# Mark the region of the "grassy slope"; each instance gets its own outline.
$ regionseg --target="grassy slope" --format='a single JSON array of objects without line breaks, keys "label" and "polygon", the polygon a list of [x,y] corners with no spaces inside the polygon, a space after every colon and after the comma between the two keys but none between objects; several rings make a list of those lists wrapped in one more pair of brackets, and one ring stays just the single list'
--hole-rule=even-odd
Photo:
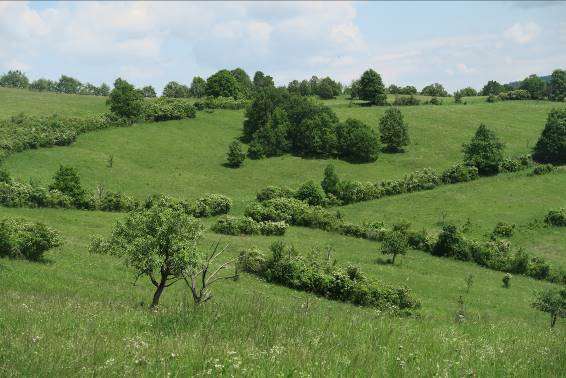
[{"label": "grassy slope", "polygon": [[[220,373],[263,376],[276,373],[300,376],[300,372],[315,375],[399,376],[463,375],[475,372],[478,376],[557,376],[566,369],[563,322],[552,332],[547,330],[548,317],[529,307],[533,292],[551,284],[514,276],[510,290],[501,288],[501,273],[411,250],[398,267],[376,264],[378,243],[293,227],[284,238],[303,250],[332,244],[339,264],[357,263],[371,276],[398,284],[407,284],[424,303],[420,318],[396,319],[380,316],[375,311],[322,300],[245,276],[238,282],[218,286],[215,303],[198,309],[183,305],[187,293],[178,285],[165,293],[162,314],[152,314],[139,304],[149,302],[151,287],[144,281],[133,287],[130,273],[114,258],[88,255],[87,246],[91,234],[107,234],[120,215],[66,210],[0,208],[0,217],[20,216],[44,222],[64,232],[65,246],[48,254],[49,262],[44,264],[0,260],[0,274],[5,294],[0,297],[0,375],[103,375]],[[143,197],[150,192],[165,192],[189,198],[208,192],[224,192],[236,200],[239,213],[245,200],[253,199],[256,190],[271,183],[293,185],[310,178],[320,179],[326,161],[285,157],[247,162],[244,168],[233,171],[222,166],[228,143],[240,133],[242,112],[218,111],[212,114],[199,113],[196,120],[144,125],[83,135],[74,146],[30,151],[11,157],[7,167],[20,178],[38,177],[47,182],[60,162],[78,167],[86,185],[92,188],[98,183]],[[481,236],[501,220],[523,225],[542,216],[548,208],[563,204],[564,173],[534,178],[518,173],[340,208],[348,220],[382,219],[388,222],[402,218],[427,228],[434,227],[442,211],[458,222],[473,220],[472,236]],[[406,154],[383,155],[376,164],[358,165],[336,162],[341,177],[370,180],[395,177],[425,166],[441,168],[460,158],[460,144],[471,136],[479,121],[485,121],[501,135],[512,153],[527,152],[526,139],[534,143],[551,104],[530,102],[402,108],[411,125],[413,143]],[[553,229],[524,229],[512,240],[558,262],[564,262],[564,235]],[[49,97],[47,109],[63,107],[68,114],[103,111],[103,100],[98,98],[65,96],[74,100],[61,104],[57,95],[31,93]],[[339,100],[331,102],[342,119],[351,115],[374,125],[383,109],[351,107]],[[274,238],[227,237],[233,254],[252,243],[266,249]],[[465,324],[454,324],[458,295],[464,295],[468,315]],[[24,95],[4,112],[27,108],[31,97]],[[469,295],[464,292],[466,275],[473,274],[475,283]],[[105,167],[108,154],[114,154],[114,168]],[[207,233],[208,242],[217,238]],[[90,101],[81,105],[73,101]]]}]

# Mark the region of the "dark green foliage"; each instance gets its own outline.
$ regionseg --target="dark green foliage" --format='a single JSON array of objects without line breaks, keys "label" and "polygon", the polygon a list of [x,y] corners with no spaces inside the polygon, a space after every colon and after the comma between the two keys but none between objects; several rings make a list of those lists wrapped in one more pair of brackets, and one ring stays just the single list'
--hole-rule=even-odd
[{"label": "dark green foliage", "polygon": [[562,227],[566,227],[566,209],[562,208],[563,209],[555,210],[551,210],[545,217],[545,223],[552,226]]},{"label": "dark green foliage", "polygon": [[238,91],[242,97],[249,97],[253,89],[253,84],[250,78],[246,72],[241,68],[236,68],[230,72],[236,80],[238,87]]},{"label": "dark green foliage", "polygon": [[57,83],[57,91],[61,93],[72,94],[78,94],[83,84],[78,80],[72,77],[66,76],[67,75],[62,75]]},{"label": "dark green foliage", "polygon": [[275,198],[295,198],[296,192],[288,188],[283,188],[276,186],[268,186],[257,193],[256,197],[257,201],[261,202],[269,200]]},{"label": "dark green foliage", "polygon": [[230,97],[207,97],[203,100],[194,102],[194,106],[199,110],[210,109],[224,109],[235,110],[244,109],[248,105],[248,101],[245,99],[237,99]]},{"label": "dark green foliage", "polygon": [[321,183],[322,188],[326,194],[336,194],[338,185],[340,181],[338,176],[336,173],[334,165],[328,164],[324,171],[324,177]]},{"label": "dark green foliage", "polygon": [[498,222],[491,234],[492,239],[495,239],[501,237],[512,237],[514,232],[515,226],[514,224],[510,224],[503,222]]},{"label": "dark green foliage", "polygon": [[253,82],[253,84],[256,90],[262,88],[273,88],[275,87],[273,78],[270,76],[266,75],[262,72],[261,71],[257,71],[254,75]]},{"label": "dark green foliage", "polygon": [[61,165],[53,177],[53,182],[49,186],[49,190],[56,190],[72,198],[76,205],[79,206],[83,203],[86,193],[81,185],[79,175],[75,168]]},{"label": "dark green foliage", "polygon": [[0,76],[0,86],[2,87],[23,88],[27,88],[29,85],[29,80],[26,75],[22,72],[18,70],[10,70],[5,74]]},{"label": "dark green foliage", "polygon": [[229,97],[238,98],[241,94],[239,87],[239,83],[230,71],[224,69],[219,71],[208,78],[206,82],[206,95],[213,97]]},{"label": "dark green foliage", "polygon": [[410,96],[399,96],[395,97],[395,99],[393,103],[394,106],[405,106],[418,105],[420,104],[420,100],[414,96],[412,95],[408,95]]},{"label": "dark green foliage", "polygon": [[145,120],[157,122],[171,120],[178,120],[186,118],[196,118],[196,108],[188,100],[176,98],[160,97],[159,99],[153,100],[147,100],[143,102],[143,113]]},{"label": "dark green foliage", "polygon": [[5,219],[0,222],[0,257],[21,258],[33,261],[39,261],[45,252],[50,249],[61,245],[61,241],[59,233],[41,223],[35,223],[19,219]]},{"label": "dark green foliage", "polygon": [[474,166],[469,166],[462,164],[456,164],[442,172],[441,178],[443,183],[448,184],[453,184],[461,182],[466,182],[474,180],[478,178],[478,169]]},{"label": "dark green foliage", "polygon": [[359,81],[359,90],[358,94],[360,99],[366,101],[372,105],[385,105],[387,97],[385,92],[385,88],[381,76],[371,68],[363,73]]},{"label": "dark green foliage", "polygon": [[500,142],[495,133],[488,128],[483,124],[481,124],[475,134],[471,141],[463,146],[464,156],[464,160],[467,165],[475,166],[477,168],[480,175],[488,175],[497,174],[499,171],[499,167],[503,160],[503,152],[504,144]]},{"label": "dark green foliage", "polygon": [[196,217],[204,217],[227,214],[230,210],[232,205],[232,201],[227,197],[223,195],[217,194],[207,194],[196,201],[193,207],[192,215]]},{"label": "dark green foliage", "polygon": [[151,86],[146,86],[140,89],[140,90],[144,98],[155,98],[157,95],[155,89]]},{"label": "dark green foliage", "polygon": [[434,96],[427,102],[424,104],[437,105],[442,105],[442,100],[435,96]]},{"label": "dark green foliage", "polygon": [[313,293],[329,299],[348,302],[361,306],[373,307],[383,310],[403,311],[407,312],[419,308],[420,304],[412,295],[409,289],[404,287],[396,288],[368,279],[357,267],[351,266],[344,268],[335,265],[328,259],[312,254],[308,257],[300,256],[294,248],[286,246],[282,241],[271,244],[271,257],[266,257],[262,252],[255,249],[243,251],[240,256],[240,267],[246,272],[260,276],[267,281],[280,284],[295,289]]},{"label": "dark green foliage", "polygon": [[483,96],[496,96],[500,94],[503,90],[503,86],[499,83],[497,81],[491,80],[481,89],[480,94]]},{"label": "dark green foliage", "polygon": [[380,141],[386,145],[386,149],[393,152],[402,151],[404,146],[407,146],[409,142],[408,126],[404,121],[401,111],[397,108],[388,108],[379,121]]},{"label": "dark green foliage", "polygon": [[478,94],[478,93],[474,88],[470,87],[466,87],[458,91],[463,97],[470,97],[477,96]]},{"label": "dark green foliage", "polygon": [[499,99],[504,101],[513,100],[526,100],[531,99],[531,95],[530,94],[527,90],[521,89],[516,89],[518,90],[513,90],[502,92],[500,93],[498,97]]},{"label": "dark green foliage", "polygon": [[143,114],[143,98],[139,91],[135,90],[134,86],[122,79],[118,78],[114,83],[114,88],[109,95],[108,102],[111,112],[120,117],[131,119],[141,118]]},{"label": "dark green foliage", "polygon": [[186,98],[190,97],[190,95],[189,88],[185,85],[179,83],[175,81],[170,81],[172,82],[167,83],[164,88],[163,91],[163,97],[176,98]]},{"label": "dark green foliage", "polygon": [[331,99],[341,94],[342,90],[342,86],[340,83],[333,80],[329,77],[326,77],[317,82],[316,86],[317,87],[313,89],[313,93],[317,94],[321,99]]},{"label": "dark green foliage", "polygon": [[494,95],[490,95],[486,98],[486,102],[491,103],[497,102],[500,99],[496,96]]},{"label": "dark green foliage", "polygon": [[335,155],[337,151],[337,147],[338,143],[336,133],[337,118],[331,110],[327,108],[329,110],[318,112],[309,117],[304,119],[297,125],[291,125],[290,129],[292,148],[296,154],[306,156],[314,156],[329,157]]},{"label": "dark green foliage", "polygon": [[437,83],[436,83],[426,86],[421,90],[421,94],[423,95],[435,97],[447,97],[448,93],[441,84]]},{"label": "dark green foliage", "polygon": [[338,147],[338,155],[345,160],[362,163],[375,161],[377,159],[381,145],[377,133],[363,122],[353,119],[347,119],[346,121],[338,124],[336,128],[336,132]]},{"label": "dark green foliage", "polygon": [[531,75],[526,78],[521,82],[520,87],[521,90],[526,90],[529,94],[531,99],[539,100],[544,98],[546,93],[546,83],[541,78],[536,75]]},{"label": "dark green foliage", "polygon": [[456,91],[455,93],[454,91],[454,102],[458,104],[460,104],[462,103],[462,99],[463,95],[460,91]]},{"label": "dark green foliage", "polygon": [[54,81],[47,79],[41,78],[34,81],[29,85],[29,89],[34,91],[43,92],[56,92],[57,90],[57,85]]},{"label": "dark green foliage", "polygon": [[325,193],[320,186],[313,181],[308,181],[299,187],[296,192],[295,197],[296,198],[307,203],[312,206],[323,205],[326,199]]},{"label": "dark green foliage", "polygon": [[564,101],[566,97],[566,70],[557,69],[552,73],[550,81],[548,85],[548,96],[551,101]]},{"label": "dark green foliage", "polygon": [[550,164],[538,164],[533,168],[532,175],[542,175],[554,172],[557,168],[554,165]]},{"label": "dark green foliage", "polygon": [[13,182],[9,173],[5,168],[1,167],[0,168],[0,183],[5,183],[10,184]]},{"label": "dark green foliage", "polygon": [[532,307],[541,311],[549,313],[551,318],[550,327],[554,327],[558,318],[562,318],[566,317],[566,288],[555,289],[554,287],[537,293],[534,302],[532,303]]},{"label": "dark green foliage", "polygon": [[198,98],[204,97],[206,94],[206,81],[202,78],[198,76],[195,76],[192,81],[189,92],[191,97]]},{"label": "dark green foliage", "polygon": [[398,86],[392,84],[387,88],[387,92],[391,94],[408,95],[414,95],[418,93],[417,89],[413,86],[398,87]]},{"label": "dark green foliage", "polygon": [[227,157],[227,161],[229,166],[235,168],[240,167],[244,161],[246,156],[242,149],[242,145],[239,141],[235,140],[229,146]]},{"label": "dark green foliage", "polygon": [[289,141],[287,139],[290,127],[290,123],[288,119],[286,111],[281,107],[274,108],[274,110],[272,115],[265,126],[256,131],[254,135],[254,141],[262,147],[262,152],[267,156],[277,156],[289,151],[290,145]]},{"label": "dark green foliage", "polygon": [[385,234],[382,240],[381,249],[381,253],[385,255],[392,255],[391,262],[394,265],[397,255],[406,255],[408,248],[408,236],[406,230],[400,229],[402,230],[393,230]]},{"label": "dark green foliage", "polygon": [[502,280],[504,289],[505,288],[509,288],[510,286],[510,281],[512,277],[513,276],[509,273],[506,273]]},{"label": "dark green foliage", "polygon": [[545,127],[534,149],[533,155],[533,159],[538,162],[545,163],[562,164],[566,164],[566,109],[554,109],[549,113]]},{"label": "dark green foliage", "polygon": [[253,100],[249,107],[246,110],[245,119],[243,127],[243,137],[246,142],[251,142],[256,132],[267,125],[271,118],[271,116],[276,108],[283,105],[288,102],[289,94],[285,90],[268,87],[268,88],[257,89]]},{"label": "dark green foliage", "polygon": [[470,258],[467,244],[456,226],[449,224],[443,226],[442,230],[438,237],[438,239],[431,252],[434,256],[451,257],[463,260],[467,260]]},{"label": "dark green foliage", "polygon": [[213,225],[212,230],[217,233],[236,236],[241,235],[259,235],[259,234],[267,236],[283,236],[285,233],[288,226],[285,222],[273,222],[269,221],[265,222],[257,222],[253,219],[245,216],[241,217],[230,216],[226,216],[218,219],[217,223]]}]

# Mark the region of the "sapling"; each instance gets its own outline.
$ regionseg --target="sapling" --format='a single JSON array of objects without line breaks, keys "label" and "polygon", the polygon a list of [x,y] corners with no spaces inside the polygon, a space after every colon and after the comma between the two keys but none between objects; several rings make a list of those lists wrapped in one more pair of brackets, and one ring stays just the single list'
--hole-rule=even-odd
[{"label": "sapling", "polygon": [[408,238],[406,232],[403,230],[393,230],[393,231],[386,233],[382,242],[381,253],[385,255],[392,255],[391,264],[395,264],[395,260],[397,255],[402,255],[406,254],[408,247]]},{"label": "sapling", "polygon": [[541,311],[549,313],[551,318],[551,328],[555,326],[558,317],[562,318],[566,317],[566,288],[559,289],[549,289],[542,291],[537,294],[534,302],[532,303],[532,307],[537,309]]},{"label": "sapling", "polygon": [[465,281],[466,281],[466,292],[469,293],[473,284],[474,280],[474,276],[472,274],[468,274]]},{"label": "sapling", "polygon": [[510,286],[510,282],[512,275],[510,273],[506,273],[502,280],[504,289],[505,288],[509,288]]}]

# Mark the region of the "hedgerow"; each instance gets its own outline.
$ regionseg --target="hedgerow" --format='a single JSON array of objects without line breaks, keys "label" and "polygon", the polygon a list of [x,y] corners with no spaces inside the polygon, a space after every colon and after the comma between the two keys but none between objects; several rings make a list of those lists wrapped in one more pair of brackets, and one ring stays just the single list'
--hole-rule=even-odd
[{"label": "hedgerow", "polygon": [[236,99],[232,97],[207,97],[203,100],[195,101],[194,105],[198,110],[211,109],[219,109],[238,110],[246,108],[249,105],[250,101],[246,99]]},{"label": "hedgerow", "polygon": [[143,106],[144,119],[148,121],[153,121],[155,122],[171,120],[178,120],[186,118],[195,118],[196,114],[196,109],[188,100],[176,98],[161,97],[161,98],[154,100],[145,100]]},{"label": "hedgerow", "polygon": [[511,100],[527,100],[531,98],[531,97],[528,91],[526,90],[520,89],[516,89],[518,90],[507,91],[509,92],[503,92],[498,95],[499,99],[504,101]]},{"label": "hedgerow", "polygon": [[251,218],[246,216],[225,216],[217,220],[217,223],[212,226],[213,231],[221,234],[232,235],[257,235],[259,234],[267,236],[275,235],[280,236],[284,235],[288,226],[284,221],[274,222],[270,221],[262,222],[258,222]]},{"label": "hedgerow", "polygon": [[19,258],[35,261],[40,260],[45,252],[50,249],[61,245],[61,239],[59,233],[41,223],[35,223],[20,219],[5,219],[0,222],[0,257]]},{"label": "hedgerow", "polygon": [[300,256],[295,249],[277,241],[271,245],[271,255],[267,256],[262,252],[254,248],[242,251],[239,262],[240,268],[244,271],[260,277],[269,282],[276,283],[294,289],[313,293],[328,299],[351,303],[355,305],[371,307],[381,310],[408,313],[419,308],[420,303],[407,287],[396,287],[370,279],[357,267],[353,266],[341,267],[322,257],[311,254],[307,256]]}]

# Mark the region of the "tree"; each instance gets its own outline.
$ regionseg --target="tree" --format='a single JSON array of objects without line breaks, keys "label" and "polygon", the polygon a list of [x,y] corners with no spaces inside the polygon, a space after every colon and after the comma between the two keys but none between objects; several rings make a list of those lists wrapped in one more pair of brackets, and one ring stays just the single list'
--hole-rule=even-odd
[{"label": "tree", "polygon": [[144,98],[155,98],[157,95],[155,89],[151,86],[146,86],[142,88],[141,87],[141,92]]},{"label": "tree", "polygon": [[302,80],[299,85],[299,87],[300,95],[304,96],[308,96],[312,94],[309,82],[306,80]]},{"label": "tree", "polygon": [[296,194],[296,198],[307,203],[312,206],[320,206],[324,204],[325,200],[325,194],[319,185],[314,182],[315,181],[310,180],[300,186],[297,190]]},{"label": "tree", "polygon": [[251,142],[257,130],[261,129],[267,125],[275,108],[284,104],[288,101],[289,94],[286,91],[272,87],[260,88],[256,90],[253,101],[246,110],[243,128],[243,138],[244,142]]},{"label": "tree", "polygon": [[522,81],[519,88],[523,89],[528,91],[532,99],[542,99],[545,97],[546,87],[546,83],[538,76],[533,74],[526,78]]},{"label": "tree", "polygon": [[496,96],[498,95],[504,90],[502,85],[496,81],[494,80],[490,80],[482,89],[480,93],[481,93],[482,96],[489,96],[491,95]]},{"label": "tree", "polygon": [[350,93],[350,99],[356,99],[360,97],[360,82],[359,80],[355,80],[351,83],[349,91]]},{"label": "tree", "polygon": [[163,97],[176,98],[188,98],[190,95],[189,89],[186,85],[180,84],[176,81],[172,81],[168,83],[164,86],[163,93]]},{"label": "tree", "polygon": [[5,74],[0,77],[0,86],[2,87],[23,88],[27,88],[29,85],[29,80],[25,74],[19,70],[10,70]]},{"label": "tree", "polygon": [[503,151],[504,145],[497,137],[493,131],[483,124],[480,125],[470,143],[464,144],[463,147],[465,164],[473,166],[477,168],[480,175],[489,175],[498,173],[500,164],[503,160]]},{"label": "tree", "polygon": [[257,71],[254,75],[253,82],[253,84],[256,89],[261,88],[275,87],[274,81],[272,77],[266,75],[262,72],[261,71]]},{"label": "tree", "polygon": [[42,78],[41,78],[34,81],[29,85],[29,89],[41,92],[45,91],[54,92],[56,91],[57,87],[56,83],[54,81]]},{"label": "tree", "polygon": [[229,167],[237,168],[242,165],[244,161],[246,156],[242,149],[242,145],[239,141],[235,140],[229,145],[229,149],[227,155],[227,159]]},{"label": "tree", "polygon": [[157,307],[164,290],[181,279],[187,274],[199,271],[205,259],[204,254],[197,249],[197,244],[202,234],[204,229],[200,222],[188,215],[182,207],[170,206],[162,197],[157,204],[147,209],[141,209],[130,212],[124,221],[118,221],[109,240],[98,238],[93,241],[90,248],[91,253],[109,254],[123,258],[126,266],[133,269],[136,277],[147,276],[156,288],[151,303],[152,308]]},{"label": "tree", "polygon": [[458,91],[463,97],[470,97],[477,96],[478,93],[477,92],[474,88],[470,87],[466,87]]},{"label": "tree", "polygon": [[395,260],[397,255],[404,255],[407,253],[408,245],[408,236],[404,230],[393,230],[385,234],[381,246],[381,253],[385,255],[392,255],[391,264],[395,264]]},{"label": "tree", "polygon": [[290,82],[289,83],[287,87],[287,88],[290,94],[301,95],[300,84],[298,80],[294,80]]},{"label": "tree", "polygon": [[253,85],[253,84],[248,75],[242,68],[237,68],[231,71],[230,71],[238,83],[239,91],[244,97],[250,97]]},{"label": "tree", "polygon": [[372,105],[385,105],[387,97],[385,93],[385,88],[380,75],[371,68],[363,73],[359,81],[359,97],[360,99],[368,102]]},{"label": "tree", "polygon": [[534,148],[533,159],[538,162],[545,163],[562,164],[566,164],[566,109],[554,109],[549,113],[545,127],[541,134],[541,135]]},{"label": "tree", "polygon": [[82,84],[80,81],[74,78],[64,75],[62,75],[57,83],[57,91],[61,93],[72,94],[78,94],[81,88]]},{"label": "tree", "polygon": [[333,80],[329,77],[325,77],[317,82],[316,89],[316,93],[320,98],[325,99],[330,99],[335,97],[341,94],[342,89],[342,85],[340,83]]},{"label": "tree", "polygon": [[321,183],[322,188],[326,194],[335,194],[337,191],[337,187],[340,181],[338,176],[336,173],[335,168],[333,164],[328,164],[324,171],[324,177]]},{"label": "tree", "polygon": [[320,80],[316,75],[313,75],[309,81],[310,93],[313,95],[318,93],[318,87]]},{"label": "tree", "polygon": [[254,140],[261,144],[264,155],[269,156],[276,156],[289,151],[290,144],[289,143],[287,137],[290,125],[286,111],[281,107],[276,107],[266,125],[255,132],[254,136]]},{"label": "tree", "polygon": [[98,89],[98,91],[97,95],[102,96],[108,96],[110,91],[110,90],[109,86],[105,83],[102,83]]},{"label": "tree", "polygon": [[372,162],[377,159],[381,145],[377,133],[364,123],[358,120],[352,119],[348,119],[344,122],[339,124],[336,128],[336,137],[338,145],[338,153],[341,158],[349,161],[362,163],[367,162]]},{"label": "tree", "polygon": [[382,143],[386,145],[387,150],[393,152],[402,151],[403,147],[408,145],[409,141],[408,126],[404,121],[401,111],[397,108],[390,108],[385,111],[379,122],[380,139]]},{"label": "tree", "polygon": [[49,190],[56,190],[71,197],[74,200],[75,204],[79,205],[83,202],[85,195],[85,191],[82,187],[80,182],[80,178],[75,168],[68,166],[60,165],[58,170],[53,177],[53,182],[49,186]]},{"label": "tree", "polygon": [[553,71],[548,87],[548,96],[550,100],[555,101],[564,101],[566,97],[566,70],[556,69],[558,70]]},{"label": "tree", "polygon": [[192,81],[190,89],[190,95],[195,98],[200,98],[205,96],[206,94],[206,81],[202,78],[198,76],[195,76]]},{"label": "tree", "polygon": [[436,83],[426,86],[421,90],[421,94],[423,95],[435,97],[447,97],[448,93],[441,84],[437,83]]},{"label": "tree", "polygon": [[566,288],[556,289],[553,288],[542,291],[537,294],[533,303],[532,302],[532,307],[541,311],[546,312],[550,314],[551,322],[551,328],[555,326],[558,317],[562,318],[566,317]]},{"label": "tree", "polygon": [[131,84],[119,77],[114,83],[114,88],[110,93],[107,102],[110,106],[111,112],[121,117],[132,119],[140,117],[143,112],[143,99],[141,94]]},{"label": "tree", "polygon": [[208,78],[206,84],[206,95],[214,97],[230,97],[237,98],[239,95],[239,87],[238,83],[234,77],[229,71],[224,69],[219,71]]},{"label": "tree", "polygon": [[305,156],[331,156],[336,154],[337,146],[336,128],[337,120],[336,116],[332,113],[326,111],[322,111],[303,119],[297,127],[291,128],[293,135],[293,149],[297,154]]}]

